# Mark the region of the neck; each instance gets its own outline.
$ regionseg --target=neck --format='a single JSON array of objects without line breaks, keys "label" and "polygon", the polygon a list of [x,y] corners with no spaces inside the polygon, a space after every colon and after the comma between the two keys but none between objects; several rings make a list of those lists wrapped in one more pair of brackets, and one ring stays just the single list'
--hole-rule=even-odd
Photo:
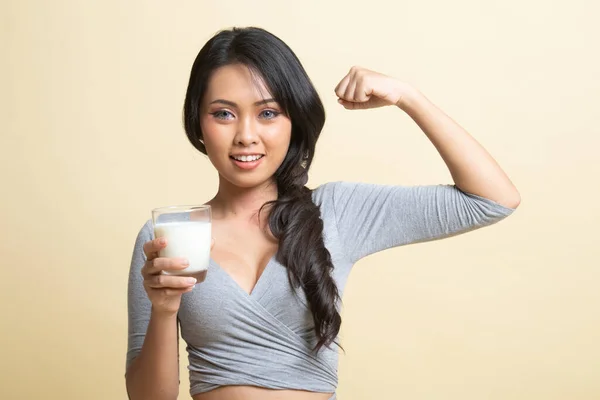
[{"label": "neck", "polygon": [[[267,182],[260,186],[249,188],[240,188],[232,184],[219,176],[219,188],[217,193],[213,199],[207,203],[211,206],[213,219],[243,219],[258,222],[258,213],[263,205],[269,201],[276,200],[278,196],[277,191],[277,186],[275,182]],[[261,213],[261,221],[265,221],[269,210],[265,208],[263,213]]]}]

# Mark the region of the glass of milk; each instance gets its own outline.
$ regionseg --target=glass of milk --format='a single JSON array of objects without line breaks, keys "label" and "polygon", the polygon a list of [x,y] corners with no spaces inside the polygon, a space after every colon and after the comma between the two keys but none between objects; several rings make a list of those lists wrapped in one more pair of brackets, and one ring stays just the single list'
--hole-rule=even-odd
[{"label": "glass of milk", "polygon": [[163,271],[164,274],[173,275],[195,277],[198,283],[204,281],[207,274],[210,256],[211,240],[211,207],[206,205],[198,205],[196,206],[173,206],[157,208],[151,211],[155,238],[164,237],[167,241],[167,246],[159,252],[159,256],[169,258],[181,257],[189,259],[189,266],[183,270],[172,272]]}]

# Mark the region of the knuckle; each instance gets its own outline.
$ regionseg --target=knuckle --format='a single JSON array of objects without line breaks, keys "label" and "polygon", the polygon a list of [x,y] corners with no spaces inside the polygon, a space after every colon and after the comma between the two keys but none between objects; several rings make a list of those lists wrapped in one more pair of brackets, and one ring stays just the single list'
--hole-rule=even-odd
[{"label": "knuckle", "polygon": [[151,242],[152,241],[149,241],[145,242],[142,248],[145,255],[148,256],[150,252]]},{"label": "knuckle", "polygon": [[152,260],[152,266],[154,270],[162,270],[163,260],[159,258],[156,258]]},{"label": "knuckle", "polygon": [[146,263],[145,269],[146,274],[151,275],[153,274],[156,267],[155,261],[153,260],[148,260]]}]

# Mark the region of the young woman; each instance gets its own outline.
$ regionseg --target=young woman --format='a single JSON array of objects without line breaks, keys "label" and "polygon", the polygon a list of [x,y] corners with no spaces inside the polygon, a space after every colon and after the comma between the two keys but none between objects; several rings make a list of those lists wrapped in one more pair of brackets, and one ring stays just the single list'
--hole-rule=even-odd
[{"label": "young woman", "polygon": [[[185,269],[185,260],[160,258],[156,254],[167,243],[154,236],[150,221],[143,226],[136,241],[129,280],[129,335],[126,382],[131,399],[176,399],[178,394],[178,326],[187,346],[193,400],[325,400],[334,398],[337,384],[337,336],[340,329],[340,299],[353,264],[364,257],[387,248],[448,237],[492,224],[510,215],[520,202],[519,193],[497,163],[472,137],[416,89],[399,80],[354,66],[335,88],[340,104],[349,110],[393,106],[408,114],[430,139],[449,169],[455,185],[395,186],[342,182],[327,183],[312,190],[305,186],[325,116],[323,106],[302,65],[290,48],[275,36],[257,27],[222,31],[204,45],[193,64],[184,106],[184,127],[191,144],[208,157],[219,175],[219,189],[211,201],[214,244],[207,278],[196,286],[193,278],[161,274],[162,270]],[[199,179],[190,175],[191,185]]]}]

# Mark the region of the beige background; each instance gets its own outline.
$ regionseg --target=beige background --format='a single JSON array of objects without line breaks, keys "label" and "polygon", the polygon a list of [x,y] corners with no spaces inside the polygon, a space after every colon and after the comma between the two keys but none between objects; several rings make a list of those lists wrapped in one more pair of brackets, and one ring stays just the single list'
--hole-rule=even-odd
[{"label": "beige background", "polygon": [[[597,241],[600,211],[598,107],[600,94],[598,2],[574,0],[568,2],[526,1],[481,2],[476,0],[260,2],[241,1],[8,1],[1,2],[1,208],[1,314],[0,399],[126,399],[123,380],[126,339],[126,280],[133,241],[151,208],[163,205],[206,201],[216,190],[216,176],[209,162],[188,144],[179,121],[190,66],[202,44],[217,30],[234,25],[258,25],[275,32],[297,52],[322,95],[329,115],[311,175],[311,186],[333,179],[395,184],[449,183],[450,177],[434,149],[411,121],[397,109],[345,112],[335,101],[333,88],[354,63],[412,82],[478,138],[502,164],[522,193],[523,203],[516,214],[496,226],[456,238],[392,250],[361,261],[353,271],[346,291],[342,340],[347,353],[340,358],[339,399],[600,399],[600,267]],[[184,356],[180,399],[189,398]]]}]

